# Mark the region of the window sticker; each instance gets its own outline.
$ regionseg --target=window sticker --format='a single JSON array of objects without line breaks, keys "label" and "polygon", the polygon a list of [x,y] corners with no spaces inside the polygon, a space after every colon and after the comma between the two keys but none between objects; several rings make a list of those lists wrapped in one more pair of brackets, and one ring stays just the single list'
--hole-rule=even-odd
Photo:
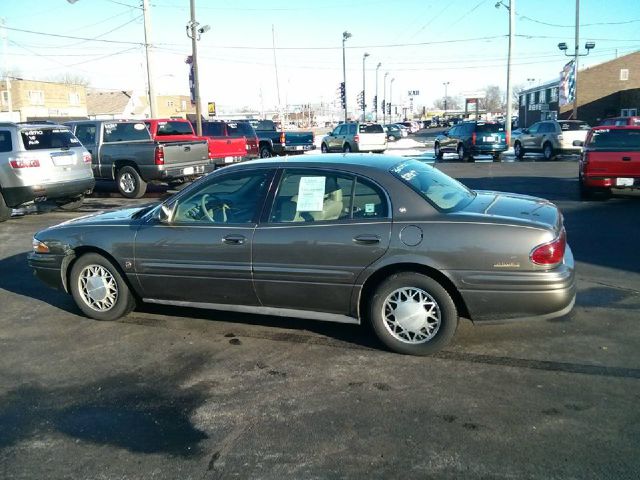
[{"label": "window sticker", "polygon": [[317,212],[323,210],[323,204],[325,187],[326,177],[322,176],[323,177],[301,177],[299,185],[297,206],[296,209],[299,212]]},{"label": "window sticker", "polygon": [[365,203],[365,213],[368,214],[374,214],[375,212],[375,204],[371,203],[367,203],[366,205]]},{"label": "window sticker", "polygon": [[134,124],[134,129],[137,130],[144,130],[146,127],[147,126],[143,123],[138,123]]}]

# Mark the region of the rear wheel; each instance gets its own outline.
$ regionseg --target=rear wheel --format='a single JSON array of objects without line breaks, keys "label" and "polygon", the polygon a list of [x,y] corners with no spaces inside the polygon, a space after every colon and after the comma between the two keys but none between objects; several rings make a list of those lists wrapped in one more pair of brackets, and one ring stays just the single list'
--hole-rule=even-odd
[{"label": "rear wheel", "polygon": [[343,152],[348,153],[352,151],[351,147],[349,143],[346,143],[343,147]]},{"label": "rear wheel", "polygon": [[98,320],[109,321],[116,320],[126,315],[135,308],[136,301],[119,271],[109,260],[98,254],[90,253],[82,256],[73,264],[70,277],[70,289],[75,302],[85,315]]},{"label": "rear wheel", "polygon": [[147,188],[147,184],[141,177],[136,169],[130,166],[124,166],[117,171],[116,180],[119,192],[123,196],[127,198],[140,198],[144,196]]},{"label": "rear wheel", "polygon": [[553,160],[555,156],[552,144],[548,142],[546,142],[543,146],[543,156],[545,160],[549,161]]},{"label": "rear wheel", "polygon": [[435,143],[434,148],[434,155],[436,159],[442,159],[443,155],[443,153],[439,144],[440,143]]},{"label": "rear wheel", "polygon": [[514,154],[516,158],[521,159],[524,157],[524,150],[520,142],[516,141],[514,145]]},{"label": "rear wheel", "polygon": [[397,138],[393,135],[389,135],[388,138],[389,141],[395,141],[396,139]]},{"label": "rear wheel", "polygon": [[499,153],[495,153],[494,155],[493,153],[493,162],[500,162],[501,160],[501,155]]},{"label": "rear wheel", "polygon": [[7,206],[5,201],[1,193],[0,194],[0,222],[4,222],[10,218],[12,213],[12,209]]},{"label": "rear wheel", "polygon": [[464,162],[468,162],[468,155],[465,148],[463,144],[459,144],[457,148],[457,151],[458,159]]},{"label": "rear wheel", "polygon": [[272,153],[271,148],[267,145],[265,145],[260,148],[260,158],[269,158],[273,156]]},{"label": "rear wheel", "polygon": [[373,328],[380,340],[392,350],[399,353],[415,355],[425,355],[437,352],[448,344],[455,334],[458,323],[458,313],[454,302],[446,290],[435,280],[427,276],[412,272],[403,272],[392,275],[377,288],[369,304],[369,313]]}]

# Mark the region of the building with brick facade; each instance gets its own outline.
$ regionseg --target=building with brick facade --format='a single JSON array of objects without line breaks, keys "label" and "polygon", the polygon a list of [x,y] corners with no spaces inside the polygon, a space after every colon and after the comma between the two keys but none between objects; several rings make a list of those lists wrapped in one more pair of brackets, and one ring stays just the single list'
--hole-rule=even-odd
[{"label": "building with brick facade", "polygon": [[[112,91],[91,90],[87,91],[87,104],[88,116],[93,119],[142,119],[150,117],[149,103],[146,96],[133,91]],[[189,96],[181,95],[156,95],[156,102],[158,118],[180,117],[185,119],[187,114],[195,113],[195,106],[191,105]]]},{"label": "building with brick facade", "polygon": [[13,121],[28,121],[50,119],[63,121],[76,118],[87,118],[87,102],[85,86],[81,85],[13,78],[9,82],[9,89],[6,80],[0,81],[0,118]]},{"label": "building with brick facade", "polygon": [[[578,91],[578,119],[583,120],[592,125],[596,125],[604,118],[616,116],[635,116],[640,112],[640,51],[632,53],[579,71],[577,83]],[[558,100],[559,78],[555,80],[521,91],[519,97],[519,127],[527,127],[538,121],[558,118],[567,119],[571,117],[573,108],[572,104],[560,107]]]}]

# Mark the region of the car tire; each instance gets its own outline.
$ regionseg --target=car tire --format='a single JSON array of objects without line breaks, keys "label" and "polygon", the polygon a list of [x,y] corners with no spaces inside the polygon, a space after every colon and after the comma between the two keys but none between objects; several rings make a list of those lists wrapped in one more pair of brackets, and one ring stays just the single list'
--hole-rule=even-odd
[{"label": "car tire", "polygon": [[69,211],[74,211],[78,209],[83,205],[84,201],[84,196],[73,198],[60,200],[56,201],[57,206],[62,210]]},{"label": "car tire", "polygon": [[466,162],[470,159],[463,144],[459,144],[457,148],[458,159],[462,161],[462,162]]},{"label": "car tire", "polygon": [[344,153],[348,153],[352,152],[352,149],[349,143],[345,143],[345,145],[343,147],[343,151]]},{"label": "car tire", "polygon": [[146,192],[147,184],[141,177],[137,170],[131,166],[124,166],[117,171],[116,178],[117,187],[120,194],[126,198],[137,199],[143,197]]},{"label": "car tire", "polygon": [[271,149],[268,145],[267,145],[260,147],[260,158],[271,158],[273,155]]},{"label": "car tire", "polygon": [[546,161],[550,161],[554,159],[555,157],[552,144],[549,142],[545,142],[543,146],[543,157]]},{"label": "car tire", "polygon": [[324,143],[322,143],[321,146],[321,153],[328,153],[328,148],[326,144]]},{"label": "car tire", "polygon": [[12,213],[12,209],[6,205],[6,203],[2,194],[0,192],[0,222],[2,222],[6,221],[11,217]]},{"label": "car tire", "polygon": [[[378,286],[369,303],[369,319],[378,338],[390,349],[398,353],[414,355],[427,355],[439,351],[449,343],[455,334],[458,323],[458,315],[456,306],[448,292],[433,278],[414,272],[401,272],[392,275]],[[411,322],[411,317],[422,311],[420,307],[430,312],[433,316],[422,318],[423,324],[411,325],[407,323],[403,326],[399,321]],[[400,320],[393,314],[400,302],[406,305],[405,318]],[[420,302],[422,305],[413,305]],[[427,322],[428,317],[432,322]]]},{"label": "car tire", "polygon": [[514,142],[514,154],[516,158],[521,159],[524,157],[525,153],[524,149],[519,141]]},{"label": "car tire", "polygon": [[[69,283],[72,295],[77,305],[85,315],[96,320],[105,321],[113,321],[125,316],[135,308],[136,300],[120,272],[118,268],[103,256],[95,253],[88,253],[78,258],[74,263],[71,270]],[[91,286],[91,294],[88,290],[87,285]]]},{"label": "car tire", "polygon": [[493,162],[501,162],[501,154],[497,153],[498,154],[493,154]]},{"label": "car tire", "polygon": [[439,143],[436,142],[434,145],[434,155],[436,159],[442,159],[443,157],[443,153],[440,147]]},{"label": "car tire", "polygon": [[392,141],[396,141],[396,137],[393,135],[389,135],[388,138],[388,140],[394,142]]}]

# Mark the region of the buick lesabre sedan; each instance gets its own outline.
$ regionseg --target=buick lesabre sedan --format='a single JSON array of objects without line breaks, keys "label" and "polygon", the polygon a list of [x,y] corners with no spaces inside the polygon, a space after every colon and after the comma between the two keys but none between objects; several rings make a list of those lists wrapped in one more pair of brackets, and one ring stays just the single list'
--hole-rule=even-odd
[{"label": "buick lesabre sedan", "polygon": [[415,160],[367,154],[329,154],[318,159],[292,158],[259,160],[231,166],[202,178],[161,204],[90,215],[37,232],[28,262],[41,280],[72,295],[81,311],[96,320],[115,320],[131,312],[139,302],[218,309],[352,323],[369,322],[385,346],[399,353],[422,355],[437,351],[453,339],[460,316],[478,323],[532,317],[551,318],[569,313],[575,300],[574,260],[566,239],[562,215],[552,202],[522,195],[471,190],[436,169]]}]

